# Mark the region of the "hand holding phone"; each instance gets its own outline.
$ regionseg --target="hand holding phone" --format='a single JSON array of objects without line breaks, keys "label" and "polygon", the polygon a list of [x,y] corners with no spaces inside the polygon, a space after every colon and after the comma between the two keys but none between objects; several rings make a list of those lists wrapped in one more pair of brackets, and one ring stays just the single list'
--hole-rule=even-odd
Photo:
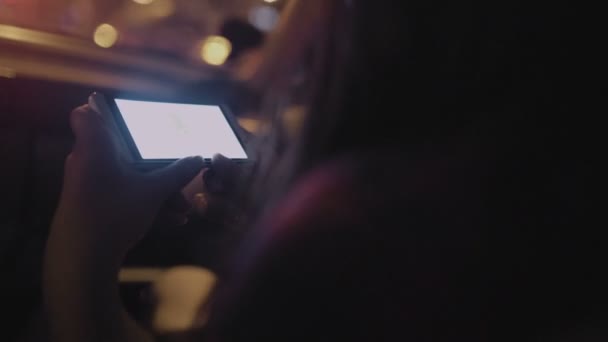
[{"label": "hand holding phone", "polygon": [[95,93],[89,99],[90,106],[95,110],[111,118],[114,128],[121,137],[121,146],[133,163],[141,166],[165,165],[182,158],[190,156],[200,156],[209,162],[214,154],[221,154],[237,162],[250,160],[249,156],[236,127],[236,122],[225,106],[214,104],[180,103],[159,102],[120,98],[111,98]]}]

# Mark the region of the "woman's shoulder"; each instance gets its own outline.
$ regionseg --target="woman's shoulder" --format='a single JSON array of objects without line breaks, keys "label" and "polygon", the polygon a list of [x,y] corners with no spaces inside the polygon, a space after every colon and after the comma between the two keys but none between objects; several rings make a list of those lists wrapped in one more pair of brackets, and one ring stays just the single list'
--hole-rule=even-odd
[{"label": "woman's shoulder", "polygon": [[[440,270],[459,270],[458,263],[463,259],[449,252],[454,244],[463,249],[473,245],[460,243],[464,230],[448,229],[445,238],[437,238],[446,221],[446,215],[439,215],[429,206],[438,205],[430,199],[436,196],[428,193],[441,191],[433,173],[423,171],[438,168],[435,161],[415,163],[393,155],[369,154],[358,153],[325,163],[302,177],[287,195],[259,224],[253,237],[247,240],[237,259],[231,280],[232,289],[227,288],[224,297],[228,311],[221,317],[235,317],[250,325],[252,330],[263,328],[264,324],[255,324],[251,317],[272,323],[273,332],[293,337],[293,333],[305,331],[297,324],[313,321],[340,337],[346,333],[350,336],[369,340],[381,334],[400,336],[404,315],[408,314],[404,290],[415,280],[428,291],[418,294],[419,301],[408,305],[429,305],[430,301],[439,290],[437,284],[447,285],[451,279]],[[247,304],[245,309],[229,303]],[[426,197],[430,203],[421,204]],[[424,176],[434,181],[423,181]]]},{"label": "woman's shoulder", "polygon": [[331,225],[336,228],[346,222],[361,220],[364,215],[373,209],[369,200],[365,198],[369,194],[372,183],[361,170],[371,168],[367,161],[350,156],[346,156],[322,164],[308,172],[295,183],[291,190],[284,197],[269,213],[266,217],[264,225],[275,235],[286,235],[301,234],[304,230],[308,232],[318,231],[321,227]]}]

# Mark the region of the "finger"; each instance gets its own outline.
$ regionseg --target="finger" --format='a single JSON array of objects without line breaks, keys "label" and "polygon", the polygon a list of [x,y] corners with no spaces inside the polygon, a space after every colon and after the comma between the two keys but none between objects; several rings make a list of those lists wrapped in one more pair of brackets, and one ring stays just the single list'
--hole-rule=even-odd
[{"label": "finger", "polygon": [[220,154],[216,154],[213,156],[212,163],[212,167],[218,172],[223,174],[233,172],[236,170],[236,163],[230,159]]},{"label": "finger", "polygon": [[220,154],[216,154],[212,160],[211,168],[203,174],[203,178],[206,190],[211,193],[219,194],[231,190],[236,182],[239,171],[239,166],[232,160]]},{"label": "finger", "polygon": [[112,135],[106,124],[99,114],[90,109],[87,104],[76,109],[71,113],[70,120],[71,126],[76,139],[74,150],[75,153],[83,157],[90,157],[95,156],[95,158],[106,160],[115,158],[116,152]]},{"label": "finger", "polygon": [[165,196],[168,197],[180,191],[197,176],[204,166],[204,161],[202,157],[198,156],[199,157],[192,157],[183,159],[178,161],[163,169],[157,171],[151,174],[154,179],[153,183],[157,186],[159,191]]},{"label": "finger", "polygon": [[183,188],[181,192],[184,198],[190,202],[191,202],[192,198],[197,194],[205,191],[205,189],[203,181],[203,177],[202,174],[208,169],[203,169],[187,186]]}]

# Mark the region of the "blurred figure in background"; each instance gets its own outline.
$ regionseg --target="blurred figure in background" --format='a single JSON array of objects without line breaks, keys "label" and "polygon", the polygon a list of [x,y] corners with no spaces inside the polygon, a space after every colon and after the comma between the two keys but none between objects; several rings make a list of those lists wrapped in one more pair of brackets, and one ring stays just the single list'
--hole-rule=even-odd
[{"label": "blurred figure in background", "polygon": [[[308,80],[297,88],[307,105],[303,128],[292,140],[272,139],[255,186],[258,217],[234,259],[230,274],[220,280],[212,300],[201,309],[201,318],[182,339],[217,341],[444,341],[583,340],[582,331],[606,318],[599,292],[603,285],[592,271],[600,260],[583,235],[574,233],[582,221],[581,164],[575,162],[577,127],[561,119],[574,109],[568,42],[562,33],[566,8],[554,3],[549,8],[538,2],[508,1],[495,2],[312,0],[292,2],[278,35],[268,38],[265,57],[254,67],[243,68],[243,76],[264,93],[269,108],[279,108],[293,97],[291,84],[300,67],[308,65]],[[116,275],[125,253],[144,235],[165,201],[199,174],[203,161],[190,157],[154,174],[140,175],[117,161],[112,146],[113,136],[100,115],[83,106],[71,115],[77,143],[67,162],[64,189],[47,247],[45,278],[46,301],[54,337],[59,341],[150,341],[155,339],[125,314],[116,290]]]}]

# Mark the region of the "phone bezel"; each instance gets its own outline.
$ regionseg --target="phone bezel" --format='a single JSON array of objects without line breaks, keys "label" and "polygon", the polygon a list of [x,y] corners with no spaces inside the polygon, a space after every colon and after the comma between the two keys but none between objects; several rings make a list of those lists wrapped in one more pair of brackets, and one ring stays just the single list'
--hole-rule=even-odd
[{"label": "phone bezel", "polygon": [[[247,163],[252,161],[252,155],[240,132],[242,129],[237,129],[239,126],[235,116],[233,115],[228,106],[224,104],[212,103],[208,101],[197,101],[193,100],[181,101],[153,100],[153,99],[134,96],[107,96],[106,101],[110,109],[113,118],[134,162],[141,166],[155,168],[155,166],[163,166],[174,162],[180,159],[144,159],[141,154],[132,136],[115,100],[117,99],[137,101],[159,103],[215,106],[219,107],[223,115],[236,137],[240,145],[246,153],[247,158],[229,158],[233,161],[239,163]],[[212,156],[202,156],[208,164],[211,162]]]}]

